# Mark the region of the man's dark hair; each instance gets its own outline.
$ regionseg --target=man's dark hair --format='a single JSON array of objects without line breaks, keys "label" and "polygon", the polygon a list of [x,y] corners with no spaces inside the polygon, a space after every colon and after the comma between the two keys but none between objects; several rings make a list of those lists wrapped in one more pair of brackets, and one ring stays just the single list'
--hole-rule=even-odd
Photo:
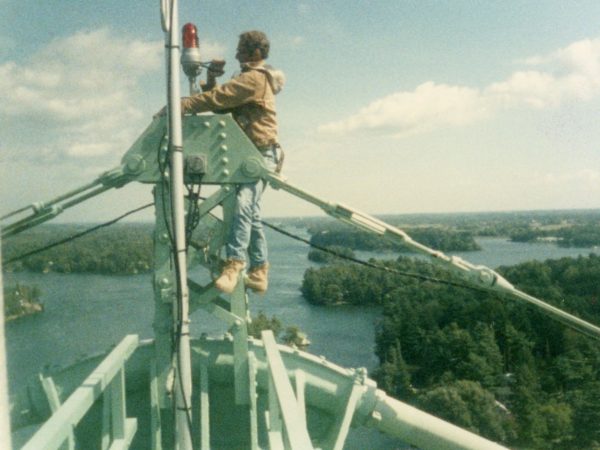
[{"label": "man's dark hair", "polygon": [[244,49],[249,54],[253,54],[256,49],[259,49],[262,57],[262,59],[267,59],[269,54],[270,43],[265,33],[257,30],[243,32],[239,37],[239,43],[240,47]]}]

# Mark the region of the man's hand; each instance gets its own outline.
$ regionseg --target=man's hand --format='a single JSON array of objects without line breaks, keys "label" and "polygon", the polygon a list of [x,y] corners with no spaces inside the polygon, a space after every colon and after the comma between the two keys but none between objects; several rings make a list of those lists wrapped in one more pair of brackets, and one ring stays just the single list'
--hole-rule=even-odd
[{"label": "man's hand", "polygon": [[213,89],[216,85],[216,78],[222,76],[224,73],[223,67],[227,63],[223,60],[212,60],[209,65],[207,69],[207,76],[206,82],[200,82],[200,85],[203,92],[209,91]]},{"label": "man's hand", "polygon": [[207,73],[209,77],[214,78],[222,76],[224,73],[224,67],[226,63],[225,60],[219,60],[213,59],[210,63],[208,69],[207,68]]}]

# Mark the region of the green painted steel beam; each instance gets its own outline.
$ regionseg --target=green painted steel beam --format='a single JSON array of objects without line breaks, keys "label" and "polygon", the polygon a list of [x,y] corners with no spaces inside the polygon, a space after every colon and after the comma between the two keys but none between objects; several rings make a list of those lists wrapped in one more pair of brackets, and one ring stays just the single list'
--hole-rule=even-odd
[{"label": "green painted steel beam", "polygon": [[235,315],[223,308],[213,303],[201,303],[201,308],[205,310],[211,314],[215,317],[223,321],[229,325],[229,326],[234,328],[234,336],[235,334],[235,330],[239,328],[244,321],[242,318]]},{"label": "green painted steel beam", "polygon": [[105,392],[103,398],[102,412],[101,433],[101,450],[108,450],[111,444],[111,403],[112,403],[111,396],[112,393],[110,389]]},{"label": "green painted steel beam", "polygon": [[190,279],[188,279],[190,290],[190,311],[194,311],[200,308],[208,308],[217,307],[229,314],[230,318],[221,318],[231,325],[235,322],[230,323],[231,319],[236,320],[241,319],[237,316],[233,315],[229,312],[231,308],[230,303],[220,296],[220,291],[213,286],[215,285],[211,283],[205,286],[203,286],[196,282]]},{"label": "green painted steel beam", "polygon": [[231,313],[240,319],[232,325],[234,360],[235,399],[236,405],[248,405],[250,401],[248,354],[249,349],[248,344],[248,330],[247,326],[248,314],[248,302],[243,279],[243,270],[239,275],[238,282],[231,296]]},{"label": "green painted steel beam", "polygon": [[[51,377],[45,377],[40,373],[39,378],[40,382],[47,397],[51,412],[54,413],[60,408],[61,404],[56,387]],[[71,427],[71,431],[68,436],[66,440],[60,448],[60,450],[75,450],[75,438],[73,432],[73,427]]]},{"label": "green painted steel beam", "polygon": [[250,407],[249,411],[250,415],[250,450],[258,450],[258,407],[257,402],[258,398],[256,377],[257,371],[257,361],[254,352],[248,351],[248,358],[249,392],[249,403]]},{"label": "green painted steel beam", "polygon": [[[187,115],[183,117],[183,148],[186,165],[185,180],[192,182],[200,182],[204,184],[225,184],[254,182],[267,171],[261,155],[254,145],[229,114],[204,114],[202,115]],[[158,159],[164,159],[167,153],[166,132],[166,118],[158,116],[154,119],[123,157],[122,162],[127,171],[128,175],[143,183],[157,183],[162,179]]]},{"label": "green painted steel beam", "polygon": [[371,416],[371,425],[389,436],[396,437],[417,447],[430,450],[507,450],[505,447],[422,411],[388,396],[383,391],[377,390],[377,401]]},{"label": "green painted steel beam", "polygon": [[343,409],[339,413],[336,418],[333,430],[333,441],[332,450],[342,450],[349,431],[352,419],[358,403],[363,393],[363,387],[359,382],[355,382],[351,387],[347,402]]},{"label": "green painted steel beam", "polygon": [[154,358],[150,365],[150,406],[151,410],[150,414],[151,424],[150,430],[151,436],[151,450],[162,450],[162,436],[159,395],[158,380],[156,370],[156,362]]},{"label": "green painted steel beam", "polygon": [[126,418],[125,383],[125,373],[124,366],[121,367],[118,373],[110,384],[109,389],[110,393],[109,397],[110,401],[110,421],[113,440],[120,440],[125,438],[126,428]]},{"label": "green painted steel beam", "polygon": [[306,415],[305,386],[306,378],[305,373],[302,369],[298,369],[294,371],[295,377],[295,392],[298,405],[299,416],[298,419],[300,422],[298,426],[307,427]]},{"label": "green painted steel beam", "polygon": [[209,375],[208,368],[205,361],[200,361],[200,393],[199,397],[200,403],[200,450],[210,450],[210,421],[209,388]]},{"label": "green painted steel beam", "polygon": [[[42,426],[36,433],[25,445],[22,450],[45,450],[58,449],[69,435],[73,426],[77,424],[111,383],[115,377],[119,375],[124,364],[137,347],[139,340],[138,335],[127,335],[118,345],[69,397],[60,407]],[[134,425],[135,419],[131,419],[127,424],[125,437],[132,438],[127,433],[135,432],[136,426]]]},{"label": "green painted steel beam", "polygon": [[124,429],[124,437],[119,439],[114,440],[108,450],[124,450],[129,449],[134,436],[137,431],[137,419],[133,418],[127,418],[125,422]]},{"label": "green painted steel beam", "polygon": [[[285,367],[273,334],[272,330],[265,330],[261,334],[269,369],[270,381],[272,383],[275,396],[281,415],[286,437],[289,442],[289,447],[293,450],[305,450],[314,449],[307,428],[302,425],[306,422],[300,418],[300,412],[296,398]],[[271,416],[270,421],[275,420]]]},{"label": "green painted steel beam", "polygon": [[223,186],[211,195],[204,200],[200,204],[198,213],[200,217],[201,217],[208,213],[213,209],[219,205],[228,197],[232,195],[237,191],[230,186]]}]

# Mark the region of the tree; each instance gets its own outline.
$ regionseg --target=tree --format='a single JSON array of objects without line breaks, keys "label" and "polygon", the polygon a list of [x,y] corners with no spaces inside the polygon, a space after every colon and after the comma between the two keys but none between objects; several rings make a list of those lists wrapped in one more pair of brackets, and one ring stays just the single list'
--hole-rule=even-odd
[{"label": "tree", "polygon": [[508,414],[497,404],[493,395],[476,382],[465,380],[460,380],[448,385],[436,387],[425,392],[419,396],[419,404],[429,412],[462,427],[484,436],[490,439],[504,442],[514,437],[514,425]]},{"label": "tree", "polygon": [[254,317],[248,325],[248,334],[253,337],[257,339],[261,339],[261,332],[264,330],[272,330],[275,337],[279,335],[282,329],[282,323],[277,317],[273,316],[269,319],[264,313],[265,312],[260,311],[258,316]]},{"label": "tree", "polygon": [[415,391],[411,384],[411,376],[409,372],[408,367],[403,358],[399,340],[396,344],[389,349],[387,358],[375,371],[373,375],[384,391],[398,398],[406,400],[412,397]]}]

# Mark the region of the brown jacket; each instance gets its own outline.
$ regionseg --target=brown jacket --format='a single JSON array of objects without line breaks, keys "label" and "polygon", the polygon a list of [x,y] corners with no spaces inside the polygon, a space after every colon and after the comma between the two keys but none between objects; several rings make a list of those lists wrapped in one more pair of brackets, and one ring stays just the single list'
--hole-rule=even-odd
[{"label": "brown jacket", "polygon": [[210,111],[222,113],[231,112],[234,118],[252,141],[258,148],[265,147],[277,143],[277,125],[275,103],[275,95],[280,89],[283,82],[283,78],[276,79],[270,71],[271,67],[261,64],[246,65],[240,75],[235,77],[226,83],[215,87],[208,91],[182,100],[182,108],[184,112],[196,113]]}]

